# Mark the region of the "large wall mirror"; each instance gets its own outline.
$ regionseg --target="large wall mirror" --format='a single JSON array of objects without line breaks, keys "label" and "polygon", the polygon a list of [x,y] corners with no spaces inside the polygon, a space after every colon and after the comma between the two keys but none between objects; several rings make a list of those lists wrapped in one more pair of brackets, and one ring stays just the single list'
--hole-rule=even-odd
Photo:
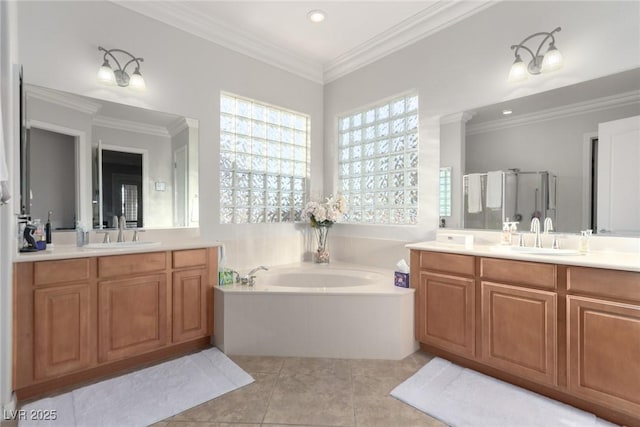
[{"label": "large wall mirror", "polygon": [[23,138],[21,149],[21,210],[32,217],[46,220],[50,210],[53,230],[74,229],[78,223],[91,228],[110,228],[116,225],[115,218],[126,217],[127,227],[155,228],[198,227],[198,121],[180,116],[96,99],[27,84],[24,87],[25,116]]},{"label": "large wall mirror", "polygon": [[[464,174],[468,177],[493,171],[504,171],[504,204],[470,211],[468,204],[468,180],[463,178],[460,193],[453,197],[461,197],[460,214],[464,228],[501,229],[503,216],[521,221],[520,228],[528,230],[532,217],[553,217],[556,231],[573,233],[585,229],[593,229],[600,233],[640,236],[640,199],[639,195],[640,177],[637,171],[640,164],[640,131],[631,131],[615,156],[628,162],[617,165],[611,163],[611,158],[603,160],[603,141],[598,142],[601,124],[627,119],[640,124],[640,68],[613,75],[469,111],[472,118],[466,122],[464,149]],[[635,225],[618,228],[603,225],[605,212],[620,212]],[[617,182],[613,187],[603,188],[602,183],[613,179]],[[480,187],[484,204],[486,188],[484,179]],[[617,195],[616,199],[608,196],[615,191]],[[615,205],[603,206],[604,200]],[[442,159],[442,165],[447,166],[447,159]],[[628,167],[629,162],[635,163],[636,167]]]}]

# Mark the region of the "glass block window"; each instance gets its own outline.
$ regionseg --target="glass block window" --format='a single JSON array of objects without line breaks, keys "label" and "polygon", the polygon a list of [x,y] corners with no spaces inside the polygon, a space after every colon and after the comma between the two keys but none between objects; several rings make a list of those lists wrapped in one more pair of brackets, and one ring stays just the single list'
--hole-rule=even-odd
[{"label": "glass block window", "polygon": [[451,216],[451,167],[440,167],[439,186],[439,217],[447,217]]},{"label": "glass block window", "polygon": [[227,93],[222,93],[220,103],[220,220],[221,224],[264,223],[300,221],[305,201],[308,173],[309,116]]},{"label": "glass block window", "polygon": [[357,223],[386,224],[415,224],[417,220],[418,190],[418,95],[412,94],[396,98],[338,118],[338,171],[340,190],[347,200],[349,211],[344,217],[344,222]]}]

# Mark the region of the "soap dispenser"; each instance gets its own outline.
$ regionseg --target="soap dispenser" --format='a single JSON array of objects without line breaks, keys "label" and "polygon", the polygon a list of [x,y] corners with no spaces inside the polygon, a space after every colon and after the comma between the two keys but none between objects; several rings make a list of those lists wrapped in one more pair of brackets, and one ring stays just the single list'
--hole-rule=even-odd
[{"label": "soap dispenser", "polygon": [[511,245],[512,243],[511,226],[511,222],[510,224],[509,219],[508,217],[504,223],[503,221],[503,226],[501,236],[501,245]]}]

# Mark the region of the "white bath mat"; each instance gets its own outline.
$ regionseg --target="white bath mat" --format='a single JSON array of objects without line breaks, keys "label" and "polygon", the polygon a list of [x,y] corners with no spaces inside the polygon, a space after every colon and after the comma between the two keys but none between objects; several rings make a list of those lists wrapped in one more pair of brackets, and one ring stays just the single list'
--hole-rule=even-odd
[{"label": "white bath mat", "polygon": [[591,414],[516,386],[459,366],[439,358],[434,358],[414,375],[391,391],[392,396],[438,419],[451,426],[461,427],[465,426],[482,427],[532,427],[536,426],[545,427],[549,426],[560,427],[570,426],[581,427],[601,427],[614,425]]},{"label": "white bath mat", "polygon": [[226,393],[253,382],[253,378],[217,349],[213,348],[91,385],[51,398],[46,398],[26,405],[20,414],[28,419],[19,421],[19,427],[100,427],[146,426],[162,420]]}]

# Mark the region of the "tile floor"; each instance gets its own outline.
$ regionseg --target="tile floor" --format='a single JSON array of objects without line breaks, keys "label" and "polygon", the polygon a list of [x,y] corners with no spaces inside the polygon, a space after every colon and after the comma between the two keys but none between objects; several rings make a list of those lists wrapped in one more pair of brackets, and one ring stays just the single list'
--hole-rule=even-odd
[{"label": "tile floor", "polygon": [[[431,359],[430,355],[419,351],[400,361],[376,360],[355,360],[245,356],[231,356],[232,360],[255,378],[254,383],[197,406],[158,423],[152,427],[310,427],[314,426],[385,427],[444,427],[443,423],[393,398],[389,394],[392,389],[412,375]],[[2,427],[16,427],[16,422],[2,422]]]},{"label": "tile floor", "polygon": [[254,383],[200,405],[154,425],[154,427],[271,427],[338,426],[395,427],[444,426],[444,424],[389,396],[389,392],[430,360],[431,356],[421,352],[417,352],[400,361],[374,360],[346,360],[334,359],[231,356],[232,360],[255,378]]}]

